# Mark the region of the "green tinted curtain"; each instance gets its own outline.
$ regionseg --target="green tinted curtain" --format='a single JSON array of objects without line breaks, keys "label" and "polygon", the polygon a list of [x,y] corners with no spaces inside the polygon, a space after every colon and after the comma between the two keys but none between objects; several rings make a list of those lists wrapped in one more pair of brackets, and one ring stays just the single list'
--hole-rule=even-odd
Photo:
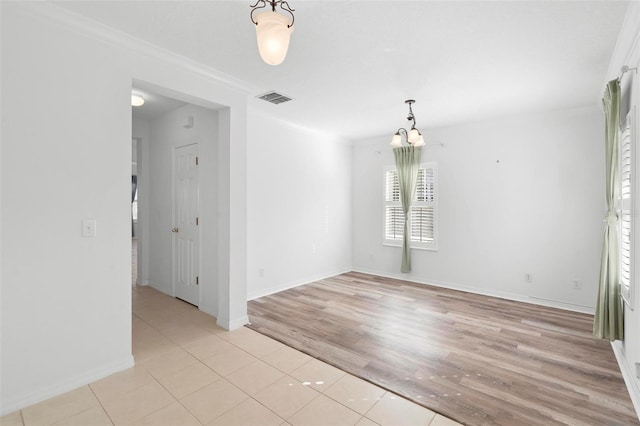
[{"label": "green tinted curtain", "polygon": [[606,193],[607,213],[605,219],[605,228],[600,273],[598,294],[594,320],[593,333],[595,337],[611,340],[622,340],[624,336],[623,304],[621,299],[618,279],[619,269],[617,225],[618,226],[617,204],[619,196],[619,102],[620,89],[618,79],[608,82],[603,101],[606,121],[605,143]]},{"label": "green tinted curtain", "polygon": [[394,148],[394,152],[400,193],[400,198],[404,215],[403,247],[402,254],[401,273],[411,272],[410,241],[409,221],[411,205],[416,191],[418,173],[420,162],[421,152],[421,148],[416,148],[412,146],[402,147]]}]

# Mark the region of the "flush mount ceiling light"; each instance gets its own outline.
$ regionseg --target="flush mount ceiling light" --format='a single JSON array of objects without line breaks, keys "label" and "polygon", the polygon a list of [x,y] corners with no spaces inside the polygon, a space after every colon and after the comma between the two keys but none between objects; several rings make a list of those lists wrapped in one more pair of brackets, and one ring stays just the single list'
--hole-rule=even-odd
[{"label": "flush mount ceiling light", "polygon": [[141,106],[143,105],[145,101],[142,97],[138,95],[132,94],[131,97],[131,105],[135,107]]},{"label": "flush mount ceiling light", "polygon": [[405,138],[405,142],[410,146],[420,147],[425,145],[424,139],[420,131],[416,127],[416,122],[415,117],[412,110],[412,105],[416,101],[411,99],[404,102],[409,105],[409,113],[407,117],[407,121],[412,121],[412,125],[410,130],[408,131],[404,128],[399,128],[394,135],[390,144],[393,148],[402,146],[402,136],[406,137]]},{"label": "flush mount ceiling light", "polygon": [[[282,63],[286,56],[295,18],[292,12],[296,10],[290,8],[286,0],[258,0],[254,5],[250,6],[252,8],[250,16],[252,21],[256,26],[257,41],[260,55],[264,62],[270,65],[278,65]],[[264,11],[259,13],[254,17],[254,13],[259,9],[265,8],[268,4],[271,8],[271,11]],[[283,11],[288,13],[291,17],[276,12],[276,7],[278,4]]]}]

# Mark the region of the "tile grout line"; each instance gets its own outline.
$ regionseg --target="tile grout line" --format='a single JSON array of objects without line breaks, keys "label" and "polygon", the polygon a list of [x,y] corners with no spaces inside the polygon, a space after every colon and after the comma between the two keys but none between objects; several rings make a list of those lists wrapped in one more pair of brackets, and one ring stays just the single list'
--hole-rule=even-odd
[{"label": "tile grout line", "polygon": [[[302,410],[321,395],[325,396],[335,402],[360,416],[359,420],[366,416],[363,414],[361,414],[347,406],[325,394],[324,391],[320,391],[312,387],[309,387],[313,390],[317,392],[317,394],[310,401],[303,405],[300,409],[296,411],[283,421],[287,422],[292,417]],[[286,372],[278,368],[259,358],[237,345],[233,342],[221,337],[220,338],[236,347],[238,349],[244,352],[262,362],[270,366],[283,373],[292,380],[304,386],[308,386],[303,384],[300,380],[290,375],[291,372]],[[321,361],[316,358],[310,357],[311,359],[308,360],[303,364],[299,366],[295,369],[292,372],[306,365],[314,360]],[[258,335],[263,336],[273,341],[278,342],[278,341],[255,331],[249,328],[247,329],[252,331]],[[249,395],[250,398],[257,402],[261,405],[264,406],[260,401],[256,400],[253,395]],[[245,367],[242,367],[228,374],[230,375],[240,370]],[[280,348],[264,355],[265,356],[276,352]],[[278,414],[274,412],[265,406],[268,410],[272,412],[277,416],[281,418]],[[223,416],[226,412],[218,416],[218,417]],[[241,392],[245,393],[245,392],[238,388]],[[226,376],[220,376],[226,379]],[[290,347],[289,346],[282,344],[286,347]],[[230,384],[235,385],[227,380]],[[340,370],[346,374],[350,374]],[[375,402],[374,405],[378,403],[378,401]],[[387,391],[383,389],[385,391],[384,395]],[[373,407],[372,406],[367,412]],[[372,421],[374,420],[368,419]]]},{"label": "tile grout line", "polygon": [[115,425],[115,423],[104,406],[103,406],[102,402],[93,389],[91,385],[92,384],[89,384],[87,385],[98,402],[99,406],[101,407],[103,411],[107,416],[112,425]]},{"label": "tile grout line", "polygon": [[[158,329],[143,319],[141,320],[164,337],[168,339],[180,349],[194,358],[197,362],[201,364],[206,368],[217,374],[221,378],[196,390],[183,397],[184,398],[202,389],[207,386],[224,378],[221,374],[212,369],[199,358],[194,355],[181,345],[176,343]],[[166,390],[169,395],[179,404],[184,408],[187,413],[191,416],[201,425],[203,424],[182,402],[179,398],[178,398],[165,386],[150,372],[145,367],[141,367],[149,374],[156,383]],[[165,406],[143,417],[143,418],[158,412],[167,407]],[[185,369],[190,367],[188,365]],[[182,369],[178,371],[184,370]]]},{"label": "tile grout line", "polygon": [[266,409],[272,413],[277,417],[288,423],[287,419],[285,419],[275,412],[265,405],[263,404],[253,396],[250,396],[250,398],[256,402],[258,404]]},{"label": "tile grout line", "polygon": [[[175,342],[155,327],[142,319],[146,323],[152,328],[171,341],[184,351],[194,358],[199,363],[219,376],[219,379],[211,383],[217,382],[223,379],[232,386],[248,396],[248,398],[231,408],[221,413],[212,420],[213,421],[224,415],[249,399],[253,400],[262,406],[264,406],[252,396],[248,394],[231,382],[225,376],[209,366],[183,346]],[[183,404],[181,400],[176,397],[152,374],[145,369],[149,375],[173,397],[198,423],[202,424],[187,407]],[[213,336],[215,336],[226,342],[259,361],[261,360],[234,343],[216,335],[216,334],[208,329],[204,329]],[[184,398],[197,392],[205,387],[210,385],[210,383],[188,394]],[[283,418],[276,413],[266,407],[271,412],[279,418]],[[229,373],[228,375],[240,370],[245,367],[241,367]],[[195,340],[202,340],[205,338]],[[153,413],[160,411],[160,409]],[[282,419],[286,422],[288,420]],[[220,353],[226,352],[224,351]]]},{"label": "tile grout line", "polygon": [[[144,369],[153,379],[160,386],[167,391],[168,394],[190,414],[199,424],[204,425],[200,421],[184,404],[167,389],[163,384],[159,382],[157,378],[151,374],[148,370]],[[142,417],[143,419],[164,409],[171,405],[171,404],[168,405],[150,413]],[[190,395],[198,391],[195,391],[188,395]],[[209,385],[205,385],[204,387]],[[202,389],[202,388],[198,389],[198,390]]]},{"label": "tile grout line", "polygon": [[[181,406],[199,423],[202,425],[199,419],[196,418],[190,410],[182,404],[182,402],[176,397],[150,372],[143,366],[138,366],[141,368],[161,387]],[[204,365],[200,359],[194,356],[180,345],[174,342],[161,331],[151,324],[146,320],[140,317],[136,314],[132,314],[150,327],[152,329],[157,332],[162,336],[166,338],[179,348],[187,353],[194,358],[197,362],[202,363],[205,367],[210,368],[206,365]],[[156,413],[166,408],[171,404],[160,408],[142,417],[142,419],[148,416]],[[148,358],[150,359],[157,358],[163,354],[159,354],[155,357]],[[134,358],[134,365],[136,365],[135,360],[135,355]],[[193,393],[198,392],[197,391],[191,392]],[[203,388],[197,389],[199,390]]]}]

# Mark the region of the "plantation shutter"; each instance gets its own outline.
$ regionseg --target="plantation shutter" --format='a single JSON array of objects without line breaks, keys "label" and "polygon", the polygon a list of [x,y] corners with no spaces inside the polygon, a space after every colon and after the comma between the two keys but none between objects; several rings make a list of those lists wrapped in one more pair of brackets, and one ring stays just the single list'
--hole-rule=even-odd
[{"label": "plantation shutter", "polygon": [[[410,239],[412,248],[437,249],[437,167],[435,163],[423,163],[419,167],[416,192],[410,213]],[[398,176],[395,168],[387,167],[384,171],[384,244],[399,246],[403,240],[404,216],[400,199]]]},{"label": "plantation shutter", "polygon": [[418,179],[416,194],[416,199],[411,212],[411,241],[420,242],[432,242],[435,237],[435,174],[433,168],[419,168]]},{"label": "plantation shutter", "polygon": [[401,204],[398,177],[396,170],[387,170],[385,173],[385,240],[402,241],[403,237],[404,221],[404,216]]},{"label": "plantation shutter", "polygon": [[620,182],[619,217],[619,241],[620,249],[619,256],[620,266],[619,277],[622,295],[628,302],[630,298],[632,275],[631,265],[632,249],[632,167],[633,159],[631,131],[632,127],[631,122],[632,113],[629,113],[620,134]]}]

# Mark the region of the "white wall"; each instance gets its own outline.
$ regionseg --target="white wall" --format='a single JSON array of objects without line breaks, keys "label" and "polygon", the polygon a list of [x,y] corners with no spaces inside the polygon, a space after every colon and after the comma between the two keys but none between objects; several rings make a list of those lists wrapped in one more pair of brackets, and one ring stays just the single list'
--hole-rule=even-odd
[{"label": "white wall", "polygon": [[[149,151],[149,193],[148,198],[150,214],[148,243],[149,263],[149,285],[167,294],[174,296],[172,263],[173,257],[173,235],[170,229],[175,226],[173,215],[173,170],[174,152],[176,147],[197,143],[199,152],[200,204],[200,232],[201,236],[200,267],[200,289],[202,301],[199,305],[202,310],[216,316],[218,309],[218,255],[218,176],[217,140],[218,136],[218,115],[217,111],[192,105],[188,105],[167,113],[150,122]],[[184,120],[191,115],[194,119],[192,128],[183,127]]]},{"label": "white wall", "polygon": [[[111,49],[94,49],[94,42],[23,17],[14,6],[2,3],[2,200],[2,413],[11,410],[131,365],[130,215],[131,109],[121,107],[130,88],[130,80],[125,73],[115,70],[108,59],[114,55]],[[81,238],[81,220],[86,218],[97,220],[97,237]]]},{"label": "white wall", "polygon": [[[353,166],[353,269],[465,290],[591,312],[595,303],[601,245],[603,197],[603,115],[597,108],[519,117],[423,131],[428,145],[423,152],[423,161],[437,161],[439,169],[439,251],[412,250],[412,273],[400,274],[401,248],[382,246],[383,206],[382,166],[395,164],[387,137],[354,147]],[[524,273],[533,273],[533,283],[524,283]],[[573,290],[573,280],[582,280],[582,290]]]},{"label": "white wall", "polygon": [[[219,187],[227,189],[219,207],[227,216],[241,219],[222,223],[226,233],[220,244],[228,259],[219,269],[229,280],[219,283],[219,324],[228,327],[246,322],[246,156],[246,93],[217,75],[181,57],[104,28],[44,2],[1,2],[2,114],[1,319],[1,413],[7,413],[90,382],[132,365],[131,347],[130,190],[132,120],[130,102],[132,80],[139,79],[182,95],[182,100],[204,106],[224,107],[225,131],[218,133],[230,167],[219,177]],[[97,238],[80,238],[80,225],[83,218],[97,219]]]},{"label": "white wall", "polygon": [[[640,362],[640,220],[640,127],[640,93],[638,88],[640,84],[640,73],[632,71],[625,75],[621,81],[624,89],[632,84],[630,106],[636,108],[635,123],[636,123],[635,144],[634,217],[633,231],[634,249],[632,271],[635,288],[633,307],[625,306],[625,340],[613,342],[613,348],[619,363],[637,413],[640,419],[640,379],[635,365]],[[640,3],[631,2],[612,57],[607,75],[606,81],[617,78],[623,65],[631,67],[640,67]]]},{"label": "white wall", "polygon": [[248,211],[247,215],[248,249],[247,261],[248,273],[248,295],[250,299],[282,290],[294,286],[351,270],[351,148],[349,144],[329,135],[292,125],[251,109],[248,118]]}]

